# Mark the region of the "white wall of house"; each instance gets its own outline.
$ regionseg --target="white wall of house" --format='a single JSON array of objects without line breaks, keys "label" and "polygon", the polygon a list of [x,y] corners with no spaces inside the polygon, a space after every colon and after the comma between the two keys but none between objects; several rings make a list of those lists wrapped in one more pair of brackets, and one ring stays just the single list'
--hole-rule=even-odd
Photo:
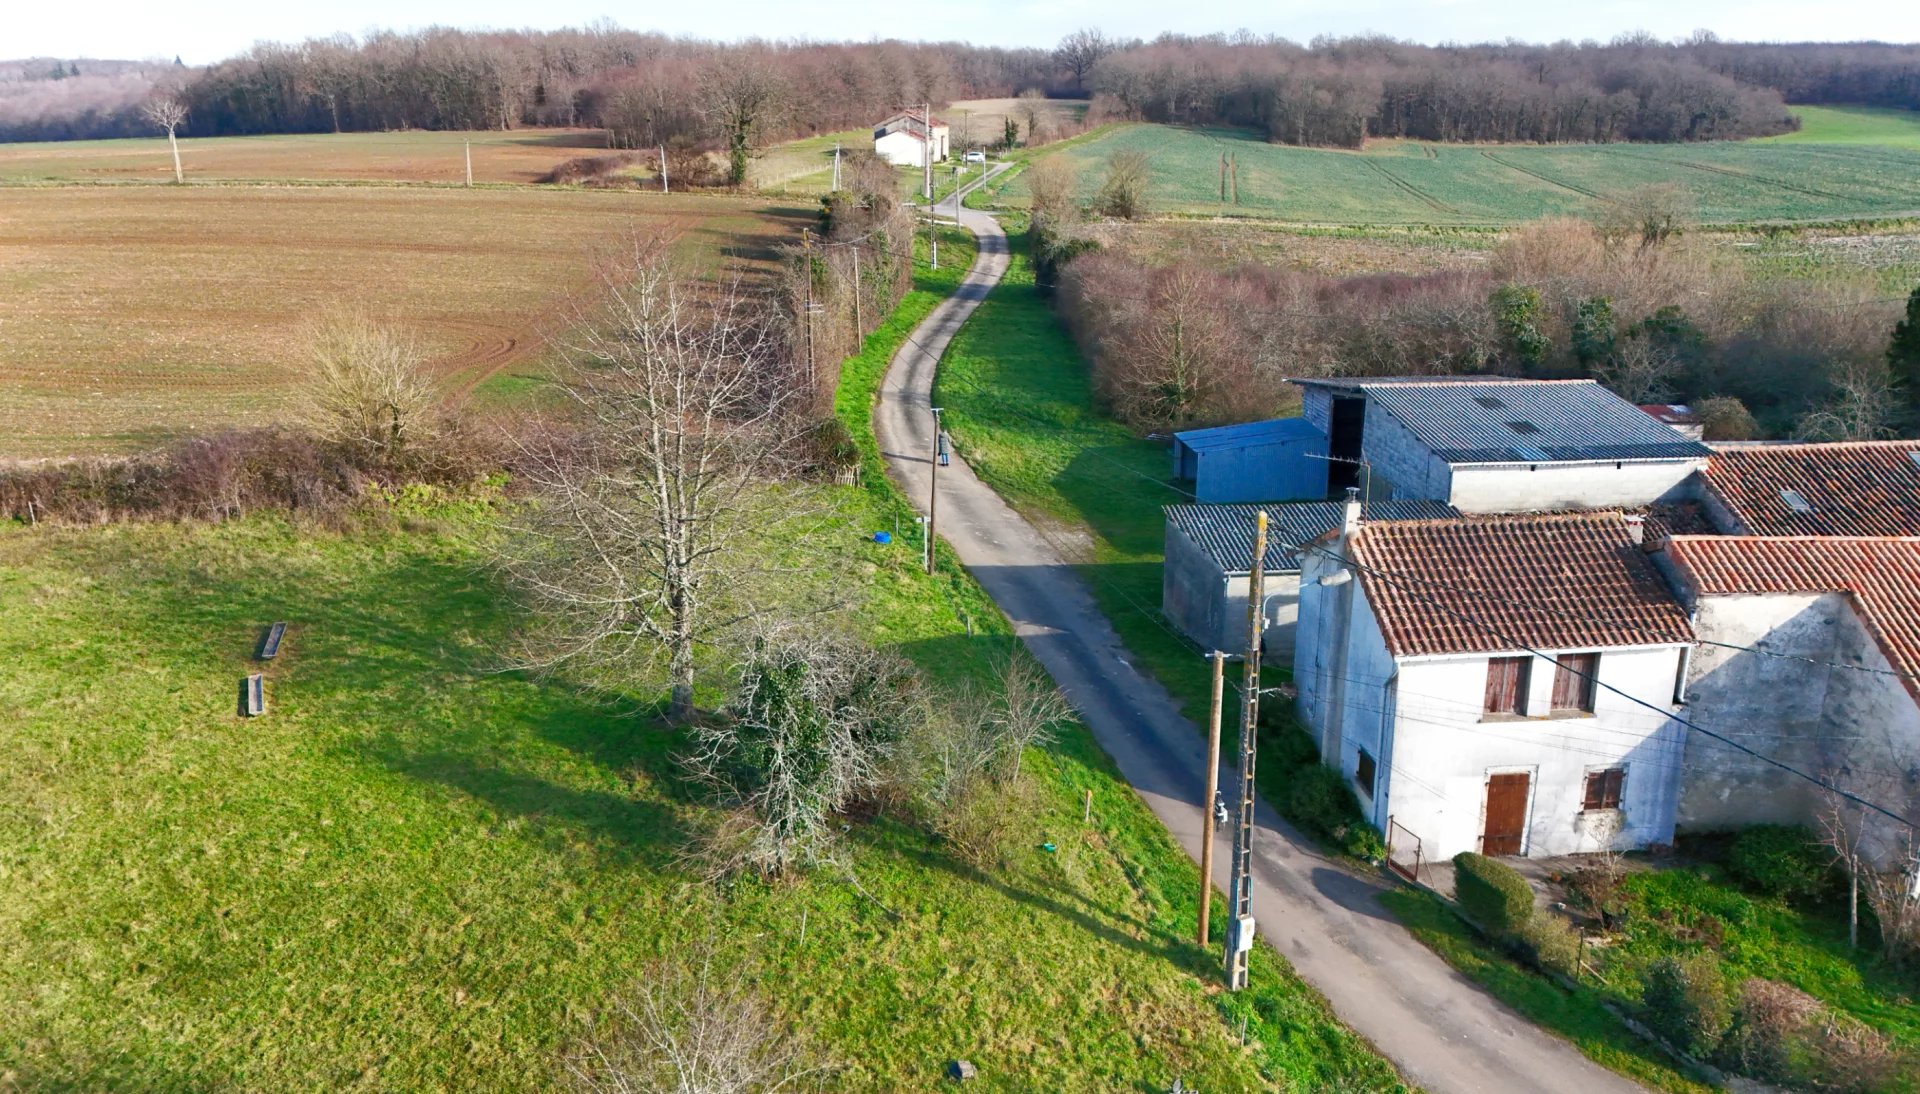
[{"label": "white wall of house", "polygon": [[902,130],[895,130],[875,139],[874,146],[875,152],[890,163],[899,166],[925,167],[926,142]]},{"label": "white wall of house", "polygon": [[1705,464],[1705,459],[1689,459],[1525,464],[1461,464],[1450,467],[1450,493],[1439,496],[1466,514],[1577,509],[1629,508],[1694,496],[1691,479]]},{"label": "white wall of house", "polygon": [[[1294,661],[1299,707],[1327,762],[1354,780],[1363,748],[1376,762],[1375,786],[1354,785],[1364,812],[1384,831],[1389,818],[1419,837],[1429,860],[1480,848],[1490,774],[1527,772],[1531,789],[1524,853],[1534,857],[1600,851],[1601,822],[1611,827],[1613,847],[1628,848],[1672,841],[1685,743],[1683,728],[1670,721],[1683,646],[1601,650],[1599,681],[1655,706],[1651,711],[1603,687],[1596,689],[1593,713],[1568,716],[1549,713],[1555,666],[1549,659],[1532,659],[1526,717],[1486,716],[1483,712],[1489,655],[1397,659],[1390,655],[1360,581],[1323,586],[1318,581],[1339,567],[1321,554],[1310,553],[1303,559]],[[1621,810],[1589,815],[1583,809],[1588,773],[1612,767],[1626,768]]]},{"label": "white wall of house", "polygon": [[[1419,836],[1428,859],[1481,849],[1488,777],[1497,773],[1529,773],[1531,795],[1523,854],[1534,858],[1605,850],[1603,835],[1611,833],[1610,846],[1623,849],[1671,842],[1685,742],[1682,729],[1668,720],[1682,647],[1601,650],[1598,680],[1657,707],[1651,711],[1604,687],[1596,689],[1594,713],[1568,716],[1548,713],[1556,665],[1543,657],[1532,659],[1528,715],[1520,719],[1482,714],[1488,667],[1486,656],[1399,661],[1393,710],[1388,792],[1380,806],[1400,825]],[[1583,810],[1588,773],[1614,767],[1625,768],[1621,810],[1590,813]],[[1357,754],[1343,762],[1349,773]]]},{"label": "white wall of house", "polygon": [[[1920,708],[1852,607],[1848,594],[1709,595],[1696,603],[1696,630],[1702,640],[1726,645],[1701,645],[1692,658],[1685,717],[1703,728],[1806,772],[1835,777],[1866,798],[1908,809],[1909,819],[1920,823]],[[1805,780],[1697,733],[1687,741],[1687,766],[1678,818],[1681,831],[1718,831],[1759,823],[1816,824],[1823,807],[1820,791]]]}]

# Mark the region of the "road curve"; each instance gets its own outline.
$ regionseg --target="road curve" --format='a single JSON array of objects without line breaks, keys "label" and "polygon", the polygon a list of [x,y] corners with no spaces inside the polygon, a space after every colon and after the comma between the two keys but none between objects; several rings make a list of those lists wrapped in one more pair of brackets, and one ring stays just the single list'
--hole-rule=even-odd
[{"label": "road curve", "polygon": [[[1433,1092],[1536,1094],[1543,1091],[1632,1092],[1642,1088],[1582,1056],[1571,1044],[1542,1031],[1461,976],[1410,935],[1375,899],[1383,882],[1360,876],[1323,854],[1261,803],[1255,847],[1255,907],[1258,930],[1328,999],[1341,1020],[1368,1039],[1414,1083]],[[1106,752],[1190,856],[1199,859],[1205,740],[1157,683],[1132,667],[1124,647],[1073,568],[957,456],[939,474],[938,532],[1011,620],[1016,632],[1051,674]],[[959,216],[980,242],[978,258],[961,287],[930,314],[890,363],[876,408],[875,431],[890,474],[924,513],[934,434],[929,398],[939,359],[962,324],[1007,270],[1008,239],[991,216],[964,209]],[[1226,888],[1231,838],[1216,846],[1217,885]]]}]

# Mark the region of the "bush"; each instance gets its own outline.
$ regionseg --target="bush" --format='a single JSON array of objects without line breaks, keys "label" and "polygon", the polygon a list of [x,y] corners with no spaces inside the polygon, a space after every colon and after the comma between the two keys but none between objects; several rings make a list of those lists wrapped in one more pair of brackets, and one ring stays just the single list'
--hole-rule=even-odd
[{"label": "bush", "polygon": [[1335,836],[1342,830],[1362,822],[1357,799],[1341,772],[1321,764],[1315,763],[1295,770],[1289,779],[1286,791],[1285,811],[1290,819],[1321,834]]},{"label": "bush", "polygon": [[1729,849],[1727,865],[1733,876],[1749,889],[1760,894],[1789,900],[1817,894],[1826,886],[1831,868],[1831,855],[1811,831],[1803,827],[1782,825],[1756,825],[1740,832]]},{"label": "bush", "polygon": [[1701,1059],[1714,1055],[1733,1020],[1732,994],[1717,957],[1705,952],[1683,957],[1670,956],[1657,959],[1646,970],[1642,997],[1645,1019],[1650,1027],[1676,1047]]},{"label": "bush", "polygon": [[1454,857],[1456,895],[1459,902],[1482,927],[1501,937],[1512,937],[1533,917],[1533,890],[1515,870],[1495,860],[1473,852],[1462,852]]},{"label": "bush", "polygon": [[1568,977],[1577,977],[1580,948],[1580,935],[1573,925],[1559,915],[1533,915],[1514,932],[1513,940],[1524,956],[1539,968]]}]

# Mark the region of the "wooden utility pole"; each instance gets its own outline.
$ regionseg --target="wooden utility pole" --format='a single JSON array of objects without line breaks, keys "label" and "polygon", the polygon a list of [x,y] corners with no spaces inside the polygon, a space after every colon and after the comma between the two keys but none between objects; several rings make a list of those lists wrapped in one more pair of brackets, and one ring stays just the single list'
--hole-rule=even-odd
[{"label": "wooden utility pole", "polygon": [[658,148],[661,185],[663,194],[670,193],[667,159],[663,143]]},{"label": "wooden utility pole", "polygon": [[860,251],[857,245],[851,248],[853,272],[852,282],[853,298],[856,322],[856,343],[863,339],[865,334],[862,310],[862,288],[859,258]]},{"label": "wooden utility pole", "polygon": [[933,448],[930,469],[929,506],[928,514],[925,569],[928,574],[934,573],[938,473],[941,461],[942,435],[940,418],[943,408],[933,407],[934,427]]},{"label": "wooden utility pole", "polygon": [[471,154],[471,142],[468,140],[464,142],[465,164],[465,183],[466,187],[471,188],[473,184],[473,176]]},{"label": "wooden utility pole", "polygon": [[1218,798],[1218,778],[1223,700],[1224,652],[1216,650],[1211,653],[1212,681],[1209,733],[1202,808],[1203,816],[1203,837],[1201,853],[1201,886],[1199,910],[1198,941],[1203,948],[1208,944],[1212,886],[1211,882],[1215,836],[1215,803]]},{"label": "wooden utility pole", "polygon": [[1255,781],[1260,657],[1263,617],[1264,554],[1266,549],[1268,518],[1264,508],[1256,513],[1254,542],[1249,581],[1247,649],[1244,664],[1239,767],[1240,790],[1235,831],[1232,887],[1229,896],[1233,919],[1229,923],[1225,959],[1229,990],[1241,990],[1248,986],[1249,959],[1254,937],[1254,922],[1251,901],[1251,861],[1254,826]]}]

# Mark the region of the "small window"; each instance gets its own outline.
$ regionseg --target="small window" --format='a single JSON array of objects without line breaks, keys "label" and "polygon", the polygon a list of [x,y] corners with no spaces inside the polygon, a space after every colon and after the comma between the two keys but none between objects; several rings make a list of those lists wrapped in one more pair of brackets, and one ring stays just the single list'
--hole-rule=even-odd
[{"label": "small window", "polygon": [[1596,652],[1560,654],[1557,658],[1551,705],[1552,710],[1593,712],[1600,655]]},{"label": "small window", "polygon": [[1363,748],[1358,750],[1358,758],[1354,777],[1362,793],[1370,799],[1374,796],[1376,773],[1376,762],[1369,752]]},{"label": "small window", "polygon": [[1506,422],[1507,426],[1516,433],[1526,435],[1536,434],[1540,432],[1539,427],[1530,421],[1519,420]]},{"label": "small window", "polygon": [[1813,507],[1804,496],[1792,489],[1780,489],[1779,495],[1783,503],[1791,510],[1796,513],[1805,514],[1813,512]]},{"label": "small window", "polygon": [[1585,811],[1615,810],[1621,808],[1625,773],[1624,768],[1612,768],[1587,772],[1583,807]]},{"label": "small window", "polygon": [[1527,672],[1531,658],[1527,656],[1491,658],[1488,664],[1488,675],[1483,710],[1487,714],[1524,715],[1527,703]]}]

